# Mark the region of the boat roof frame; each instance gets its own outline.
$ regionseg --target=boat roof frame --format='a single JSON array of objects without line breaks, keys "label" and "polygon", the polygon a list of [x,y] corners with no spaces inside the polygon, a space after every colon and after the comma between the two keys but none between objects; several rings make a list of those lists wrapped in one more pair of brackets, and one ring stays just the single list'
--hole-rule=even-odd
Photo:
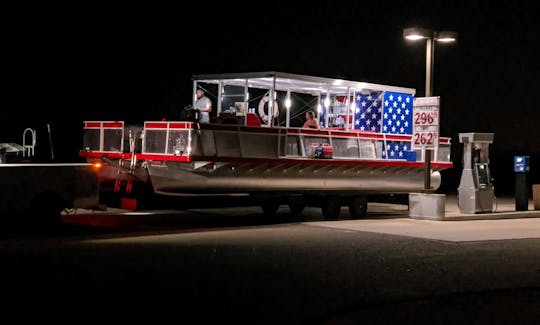
[{"label": "boat roof frame", "polygon": [[298,93],[310,94],[315,96],[328,94],[333,95],[342,95],[346,96],[353,92],[364,92],[385,91],[415,95],[416,90],[412,88],[398,87],[385,85],[339,79],[328,78],[272,71],[264,72],[231,73],[221,74],[207,74],[193,75],[192,80],[196,83],[207,83],[239,86],[251,88],[270,89],[277,91],[288,91]]}]

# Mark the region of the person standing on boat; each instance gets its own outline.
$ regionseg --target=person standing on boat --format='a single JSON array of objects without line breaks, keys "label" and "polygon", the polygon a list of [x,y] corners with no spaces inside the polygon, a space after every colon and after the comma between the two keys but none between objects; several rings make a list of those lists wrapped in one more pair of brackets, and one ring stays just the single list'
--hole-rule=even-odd
[{"label": "person standing on boat", "polygon": [[307,111],[305,117],[306,117],[306,121],[303,126],[305,128],[310,128],[319,129],[320,127],[318,122],[316,118],[315,119],[315,114],[314,112],[310,110],[311,111]]},{"label": "person standing on boat", "polygon": [[201,89],[197,89],[196,92],[197,99],[196,99],[194,108],[199,110],[200,112],[200,118],[199,122],[202,123],[210,123],[210,113],[212,110],[212,104],[210,99],[204,95],[204,91]]}]

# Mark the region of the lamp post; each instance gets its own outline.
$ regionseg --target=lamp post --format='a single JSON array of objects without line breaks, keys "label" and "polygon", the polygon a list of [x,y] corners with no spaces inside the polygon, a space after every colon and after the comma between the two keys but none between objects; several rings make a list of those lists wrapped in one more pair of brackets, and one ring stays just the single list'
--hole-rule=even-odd
[{"label": "lamp post", "polygon": [[[403,31],[404,38],[411,41],[426,40],[426,66],[425,89],[425,97],[429,97],[432,96],[433,88],[433,76],[435,41],[442,43],[454,43],[457,39],[457,32],[451,31],[433,31],[428,29],[412,27],[414,28],[405,28]],[[430,165],[431,159],[431,151],[427,149],[424,149],[424,157],[425,161],[424,174],[424,190],[431,190],[430,178],[431,174],[431,169]]]}]

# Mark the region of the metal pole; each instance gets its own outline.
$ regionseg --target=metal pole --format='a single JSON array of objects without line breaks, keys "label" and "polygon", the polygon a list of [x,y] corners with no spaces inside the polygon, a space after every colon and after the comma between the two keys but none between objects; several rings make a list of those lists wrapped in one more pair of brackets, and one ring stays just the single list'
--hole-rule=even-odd
[{"label": "metal pole", "polygon": [[51,159],[53,162],[54,158],[54,152],[52,139],[51,128],[49,123],[47,123],[47,127],[49,140],[50,149]]},{"label": "metal pole", "polygon": [[[326,96],[323,103],[323,106],[325,110],[325,128],[327,128],[331,125],[329,125],[330,119],[329,121],[330,107],[330,91],[328,87],[326,94]],[[327,104],[328,102],[328,106]]]},{"label": "metal pole", "polygon": [[222,110],[223,88],[224,87],[222,81],[219,81],[218,86],[218,91],[217,108],[217,114],[218,118]]},{"label": "metal pole", "polygon": [[319,92],[317,100],[317,118],[322,129],[322,126],[323,122],[320,118],[320,114],[322,113],[321,99],[321,95]]},{"label": "metal pole", "polygon": [[428,38],[426,44],[426,69],[425,92],[425,97],[430,97],[432,94],[432,90],[433,82],[432,84],[433,68],[433,58],[434,42],[433,38]]},{"label": "metal pole", "polygon": [[353,130],[356,129],[355,123],[356,107],[356,92],[354,89],[352,93],[352,98],[351,107],[353,108],[352,111],[351,127]]},{"label": "metal pole", "polygon": [[247,113],[249,110],[249,93],[248,91],[249,87],[249,83],[248,79],[245,80],[244,95],[244,111],[242,112],[244,120],[244,126],[247,125]]},{"label": "metal pole", "polygon": [[351,104],[350,95],[350,88],[348,87],[347,91],[346,106],[346,115],[345,130],[349,131],[349,120]]},{"label": "metal pole", "polygon": [[197,89],[197,81],[193,81],[192,99],[192,108],[195,109],[195,103],[197,99],[196,91]]},{"label": "metal pole", "polygon": [[[432,95],[433,79],[433,67],[434,41],[434,37],[432,37],[427,39],[426,44],[426,74],[425,93],[425,97],[429,97]],[[431,190],[431,151],[424,148],[424,157],[425,161],[424,170],[424,188],[427,192]]]},{"label": "metal pole", "polygon": [[290,90],[287,91],[286,104],[286,128],[289,128],[290,126],[290,107],[292,103],[291,102],[291,95]]},{"label": "metal pole", "polygon": [[268,112],[267,117],[268,115],[268,119],[267,123],[269,127],[272,127],[274,115],[273,117],[274,104],[275,100],[276,100],[275,95],[276,78],[274,77],[273,76],[272,89],[270,90],[268,108]]},{"label": "metal pole", "polygon": [[329,100],[329,94],[327,93],[325,98],[323,102],[323,106],[325,113],[325,128],[328,128],[329,126],[329,115],[330,111],[329,109],[329,105],[326,105],[326,104]]}]

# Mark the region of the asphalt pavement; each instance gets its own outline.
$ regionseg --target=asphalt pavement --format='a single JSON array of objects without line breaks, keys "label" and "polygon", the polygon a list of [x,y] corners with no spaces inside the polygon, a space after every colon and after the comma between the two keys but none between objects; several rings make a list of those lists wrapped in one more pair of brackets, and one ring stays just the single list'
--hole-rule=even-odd
[{"label": "asphalt pavement", "polygon": [[184,324],[220,323],[278,324],[378,324],[413,323],[527,324],[536,322],[540,317],[540,218],[527,218],[448,221],[418,220],[407,218],[407,206],[372,203],[367,219],[351,220],[343,209],[343,220],[323,221],[317,208],[306,208],[304,218],[292,217],[283,205],[273,221],[263,218],[257,207],[202,209],[156,213],[149,211],[115,211],[122,222],[106,226],[71,224],[62,231],[40,236],[6,237],[0,240],[0,257],[3,262],[0,284],[5,301],[1,306],[4,317],[16,316],[19,321],[34,319],[62,321],[118,320],[125,321],[149,319],[156,323],[173,321]]}]

